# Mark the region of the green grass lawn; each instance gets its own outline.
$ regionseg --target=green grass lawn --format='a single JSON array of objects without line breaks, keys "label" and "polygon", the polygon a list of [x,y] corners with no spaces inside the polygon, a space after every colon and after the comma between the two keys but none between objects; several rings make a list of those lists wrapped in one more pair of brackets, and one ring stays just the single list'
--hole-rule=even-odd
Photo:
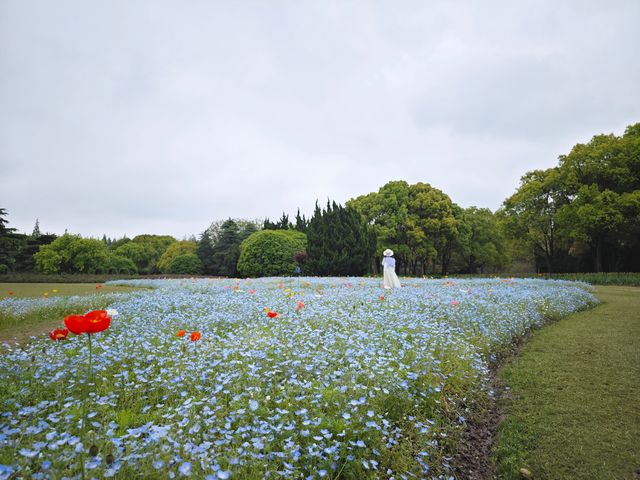
[{"label": "green grass lawn", "polygon": [[71,314],[81,314],[93,309],[107,308],[114,300],[116,294],[124,292],[132,292],[140,289],[124,286],[116,286],[97,284],[31,283],[0,283],[0,299],[9,298],[44,298],[82,296],[86,298],[59,302],[52,301],[51,306],[45,305],[33,309],[22,315],[17,316],[7,311],[0,310],[0,342],[7,341],[15,341],[22,342],[27,341],[33,335],[42,335],[54,328],[62,326],[64,317]]},{"label": "green grass lawn", "polygon": [[498,377],[510,387],[504,401],[506,420],[500,425],[495,449],[496,459],[496,477],[500,479],[522,478],[519,473],[520,468],[527,468],[536,479],[640,479],[640,287],[626,287],[602,286],[597,288],[597,295],[603,304],[593,309],[575,314],[534,333],[519,355],[504,366]]},{"label": "green grass lawn", "polygon": [[107,285],[91,283],[80,284],[66,283],[0,283],[0,299],[11,297],[20,298],[31,297],[29,298],[80,295],[102,294],[118,292],[128,292],[133,290],[132,287]]}]

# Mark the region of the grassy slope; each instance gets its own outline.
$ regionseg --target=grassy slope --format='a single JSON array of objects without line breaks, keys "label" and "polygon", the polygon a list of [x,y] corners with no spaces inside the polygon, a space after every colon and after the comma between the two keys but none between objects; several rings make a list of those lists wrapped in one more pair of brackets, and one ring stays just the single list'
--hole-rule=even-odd
[{"label": "grassy slope", "polygon": [[518,470],[524,466],[533,473],[533,479],[638,479],[640,464],[640,287],[598,287],[597,294],[604,305],[568,317],[535,333],[519,356],[505,366],[499,376],[511,388],[506,407],[507,419],[500,425],[496,447],[497,479],[519,478]]},{"label": "grassy slope", "polygon": [[30,336],[44,334],[54,328],[61,326],[64,316],[84,312],[78,309],[82,306],[85,310],[93,308],[105,308],[113,301],[111,293],[122,292],[132,292],[137,288],[118,286],[102,286],[96,289],[96,284],[64,284],[52,283],[48,284],[8,283],[0,283],[0,300],[9,297],[9,292],[13,293],[12,298],[38,297],[45,298],[44,293],[48,293],[47,297],[80,295],[81,296],[93,296],[87,299],[86,305],[80,305],[68,306],[62,303],[50,308],[44,307],[35,310],[22,317],[18,318],[0,310],[0,342],[16,340],[20,342],[27,341]]}]

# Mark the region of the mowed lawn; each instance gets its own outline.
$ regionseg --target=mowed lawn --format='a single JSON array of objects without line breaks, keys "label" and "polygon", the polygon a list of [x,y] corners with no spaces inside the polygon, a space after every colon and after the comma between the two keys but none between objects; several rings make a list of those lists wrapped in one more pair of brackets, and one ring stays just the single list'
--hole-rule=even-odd
[{"label": "mowed lawn", "polygon": [[85,296],[87,301],[79,301],[58,303],[49,309],[46,305],[23,316],[15,316],[8,312],[0,310],[0,342],[7,341],[27,341],[32,335],[42,335],[56,327],[61,326],[65,315],[86,313],[81,309],[105,308],[113,301],[114,295],[134,291],[140,289],[127,286],[118,286],[98,284],[33,283],[0,283],[0,300],[8,298],[40,298],[44,301],[58,297]]},{"label": "mowed lawn", "polygon": [[599,286],[596,295],[604,303],[593,309],[574,314],[536,332],[517,357],[507,364],[498,375],[509,387],[505,401],[506,420],[500,425],[496,447],[497,479],[522,478],[520,469],[525,468],[537,479],[640,479],[640,287]]},{"label": "mowed lawn", "polygon": [[20,298],[39,298],[59,296],[84,295],[99,294],[119,292],[129,292],[133,290],[133,287],[123,286],[107,285],[91,283],[87,284],[63,283],[0,283],[0,299],[11,297]]}]

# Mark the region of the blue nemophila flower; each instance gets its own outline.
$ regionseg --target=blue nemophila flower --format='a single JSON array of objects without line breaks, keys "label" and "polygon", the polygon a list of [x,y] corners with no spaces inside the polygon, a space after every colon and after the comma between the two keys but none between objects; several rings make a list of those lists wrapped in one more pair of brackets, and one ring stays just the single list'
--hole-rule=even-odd
[{"label": "blue nemophila flower", "polygon": [[21,455],[28,458],[32,458],[39,454],[39,450],[32,450],[24,448],[23,448],[19,450],[20,455]]},{"label": "blue nemophila flower", "polygon": [[[255,290],[254,294],[233,294],[234,282],[219,280],[134,281],[128,284],[156,287],[116,301],[118,318],[97,347],[94,366],[96,394],[91,397],[90,411],[95,414],[89,427],[108,442],[113,452],[112,464],[104,464],[104,477],[114,476],[125,465],[134,469],[147,465],[141,475],[184,476],[179,469],[188,462],[194,471],[214,472],[206,478],[224,478],[267,462],[270,477],[296,478],[335,462],[345,462],[362,471],[365,462],[373,472],[384,448],[395,448],[408,434],[429,458],[440,458],[439,428],[431,428],[441,417],[436,405],[444,400],[454,409],[458,399],[447,393],[448,382],[470,385],[482,391],[492,353],[551,314],[565,314],[594,302],[589,293],[573,284],[522,280],[513,285],[494,280],[457,281],[454,288],[441,281],[417,280],[379,303],[376,279],[301,279],[301,286],[286,285],[297,294],[292,300],[276,287],[282,278],[239,281],[241,291]],[[80,441],[77,405],[85,383],[66,374],[71,370],[82,370],[88,350],[77,342],[60,343],[42,355],[42,344],[36,341],[20,350],[8,348],[0,356],[0,377],[26,379],[35,354],[38,374],[28,378],[37,390],[9,396],[0,392],[0,442],[14,454],[13,471],[34,461],[19,451],[35,452],[43,462],[62,459],[73,467],[59,475],[74,477],[83,447]],[[402,465],[394,477],[423,478],[426,458],[416,454],[414,466]],[[187,348],[174,334],[180,328],[203,333],[197,349]],[[412,406],[400,420],[386,413],[389,404]],[[304,321],[291,313],[305,288]],[[264,304],[283,314],[276,319],[264,316]],[[430,467],[432,472],[447,472],[445,462]],[[452,355],[463,370],[452,369]]]},{"label": "blue nemophila flower", "polygon": [[180,474],[184,476],[190,476],[191,474],[191,462],[185,462],[180,465],[179,470]]}]

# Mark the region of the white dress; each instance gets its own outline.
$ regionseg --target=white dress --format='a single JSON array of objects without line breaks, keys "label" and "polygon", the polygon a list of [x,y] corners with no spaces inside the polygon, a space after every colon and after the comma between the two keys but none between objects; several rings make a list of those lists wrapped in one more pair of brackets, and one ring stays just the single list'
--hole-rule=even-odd
[{"label": "white dress", "polygon": [[395,258],[388,256],[383,258],[382,264],[384,268],[383,269],[383,284],[385,289],[400,288],[401,286],[400,282],[395,272]]}]

